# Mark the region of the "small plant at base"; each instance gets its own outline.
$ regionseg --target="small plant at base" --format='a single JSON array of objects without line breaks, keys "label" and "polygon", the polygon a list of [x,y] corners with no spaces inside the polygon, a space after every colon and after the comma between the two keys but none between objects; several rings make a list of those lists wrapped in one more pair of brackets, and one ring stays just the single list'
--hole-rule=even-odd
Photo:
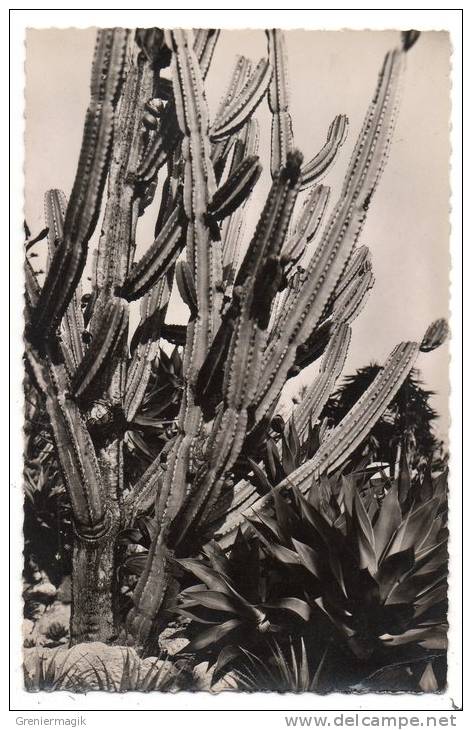
[{"label": "small plant at base", "polygon": [[245,658],[242,667],[237,669],[234,674],[238,688],[250,692],[288,692],[292,693],[309,692],[320,692],[320,676],[323,668],[324,656],[320,660],[314,673],[310,671],[306,648],[303,638],[300,638],[298,650],[294,640],[290,636],[284,649],[275,638],[262,658],[244,649]]},{"label": "small plant at base", "polygon": [[56,643],[60,642],[67,637],[69,632],[67,627],[59,622],[53,622],[49,624],[45,633],[45,638],[50,642]]}]

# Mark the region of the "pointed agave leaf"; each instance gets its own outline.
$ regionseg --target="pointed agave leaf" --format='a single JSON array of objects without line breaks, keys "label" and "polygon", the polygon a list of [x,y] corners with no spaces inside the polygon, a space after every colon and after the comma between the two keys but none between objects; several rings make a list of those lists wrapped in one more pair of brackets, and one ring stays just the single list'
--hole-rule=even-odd
[{"label": "pointed agave leaf", "polygon": [[406,450],[407,449],[405,440],[403,437],[400,446],[399,475],[398,473],[398,492],[399,500],[402,505],[407,501],[411,491],[411,479],[410,472]]},{"label": "pointed agave leaf", "polygon": [[436,514],[439,504],[439,498],[432,498],[426,503],[414,510],[409,512],[398,529],[394,539],[389,547],[388,554],[391,555],[401,550],[405,550],[413,546],[417,549],[421,547],[428,529]]},{"label": "pointed agave leaf", "polygon": [[361,569],[367,569],[373,577],[377,571],[377,562],[375,540],[374,533],[371,522],[359,493],[356,490],[354,498],[354,504],[353,517],[355,521],[359,554],[359,564]]},{"label": "pointed agave leaf", "polygon": [[303,563],[301,558],[298,553],[283,546],[275,543],[273,544],[267,544],[267,550],[275,559],[283,564],[290,565],[302,565]]},{"label": "pointed agave leaf", "polygon": [[211,683],[212,685],[222,677],[227,670],[228,664],[234,660],[241,652],[240,648],[232,645],[224,646],[219,654],[213,673]]},{"label": "pointed agave leaf", "polygon": [[220,641],[242,625],[238,619],[231,619],[217,626],[209,628],[200,632],[199,635],[181,650],[190,653],[200,651],[205,648]]},{"label": "pointed agave leaf", "polygon": [[190,594],[191,598],[190,602],[184,604],[190,606],[191,604],[196,605],[200,605],[213,610],[238,614],[239,610],[239,604],[227,593],[209,590],[205,591],[194,591]]},{"label": "pointed agave leaf", "polygon": [[386,547],[391,541],[393,536],[400,525],[402,520],[400,505],[398,499],[397,486],[392,486],[383,500],[378,518],[374,526],[374,530],[376,553],[378,561],[380,561]]},{"label": "pointed agave leaf", "polygon": [[344,115],[337,115],[329,127],[326,143],[317,155],[302,168],[302,189],[303,189],[319,181],[328,171],[337,157],[339,151],[347,136],[348,124],[348,118]]},{"label": "pointed agave leaf", "polygon": [[257,482],[257,489],[260,494],[266,494],[272,489],[272,485],[268,479],[265,473],[261,468],[254,460],[247,456],[247,460],[254,474],[254,477]]},{"label": "pointed agave leaf", "polygon": [[423,692],[438,692],[438,685],[431,662],[428,662],[419,682],[419,689]]},{"label": "pointed agave leaf", "polygon": [[270,609],[284,609],[296,614],[305,621],[309,621],[311,617],[311,609],[307,602],[294,597],[290,597],[286,598],[282,598],[269,604],[265,604],[265,608]]},{"label": "pointed agave leaf", "polygon": [[294,538],[292,538],[293,545],[303,564],[309,572],[313,574],[316,578],[321,579],[321,572],[319,562],[319,557],[315,551],[309,546],[300,542]]},{"label": "pointed agave leaf", "polygon": [[256,66],[254,70],[244,86],[232,102],[230,102],[225,111],[218,120],[218,125],[214,124],[210,131],[210,136],[213,142],[224,138],[240,129],[251,115],[262,100],[267,90],[272,73],[272,69],[267,59],[261,59]]}]

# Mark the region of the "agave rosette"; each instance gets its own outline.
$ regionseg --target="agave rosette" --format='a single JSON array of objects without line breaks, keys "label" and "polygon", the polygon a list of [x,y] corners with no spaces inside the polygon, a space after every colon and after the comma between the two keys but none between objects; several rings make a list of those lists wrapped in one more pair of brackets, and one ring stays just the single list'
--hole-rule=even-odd
[{"label": "agave rosette", "polygon": [[251,649],[282,631],[296,630],[310,619],[311,609],[305,600],[281,593],[279,586],[273,586],[265,572],[261,559],[259,544],[239,533],[228,557],[215,542],[206,547],[204,559],[175,559],[176,564],[199,581],[182,590],[175,612],[189,621],[187,636],[191,637],[190,643],[182,649],[186,653],[195,653],[209,661],[210,666],[215,664],[213,682],[244,658],[244,650]]},{"label": "agave rosette", "polygon": [[313,609],[312,620],[331,627],[333,642],[341,638],[358,660],[386,660],[385,652],[394,659],[398,656],[419,657],[443,653],[446,648],[447,573],[446,478],[442,475],[416,488],[416,493],[399,500],[398,483],[393,483],[379,499],[368,484],[361,490],[357,489],[355,476],[341,477],[342,485],[335,497],[334,479],[318,481],[305,498],[294,488],[291,505],[275,493],[275,515],[260,514],[250,522],[277,570],[283,569],[294,594],[304,598]]}]

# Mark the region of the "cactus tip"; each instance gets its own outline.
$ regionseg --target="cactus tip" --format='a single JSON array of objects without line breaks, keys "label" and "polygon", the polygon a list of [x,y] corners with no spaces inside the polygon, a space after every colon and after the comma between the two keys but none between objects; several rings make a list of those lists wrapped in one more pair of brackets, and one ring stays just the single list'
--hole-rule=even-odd
[{"label": "cactus tip", "polygon": [[300,175],[301,167],[303,160],[303,154],[299,150],[295,149],[287,154],[287,158],[285,168],[285,172],[289,180],[293,184],[297,181]]},{"label": "cactus tip", "polygon": [[402,39],[402,47],[405,52],[409,51],[416,42],[420,35],[420,31],[414,30],[409,30],[407,31],[403,31],[401,35]]},{"label": "cactus tip", "polygon": [[435,321],[428,327],[420,346],[420,352],[428,352],[433,350],[442,345],[448,337],[449,329],[447,321],[443,318]]}]

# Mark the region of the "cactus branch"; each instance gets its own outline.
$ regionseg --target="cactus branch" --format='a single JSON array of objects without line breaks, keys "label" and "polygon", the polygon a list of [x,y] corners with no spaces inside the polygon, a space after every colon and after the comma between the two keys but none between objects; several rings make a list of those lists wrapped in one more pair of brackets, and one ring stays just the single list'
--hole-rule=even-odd
[{"label": "cactus branch", "polygon": [[102,195],[109,164],[114,125],[114,114],[118,93],[123,77],[127,31],[119,29],[98,31],[98,38],[92,70],[91,85],[91,98],[85,121],[82,145],[75,181],[64,220],[64,235],[54,254],[32,321],[31,331],[34,339],[47,337],[55,331],[70,301],[82,274],[86,262],[88,242],[93,232],[99,215]]}]

